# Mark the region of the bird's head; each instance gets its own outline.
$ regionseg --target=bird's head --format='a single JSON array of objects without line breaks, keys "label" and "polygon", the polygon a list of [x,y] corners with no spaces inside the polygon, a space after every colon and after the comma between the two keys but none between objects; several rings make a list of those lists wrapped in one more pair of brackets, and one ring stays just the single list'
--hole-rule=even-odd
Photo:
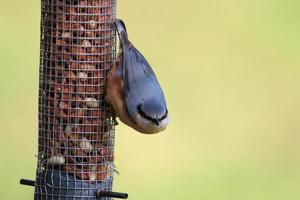
[{"label": "bird's head", "polygon": [[160,132],[164,130],[167,126],[169,122],[168,110],[164,102],[160,102],[156,100],[147,100],[142,103],[138,105],[137,106],[137,111],[135,117],[135,122],[138,127],[143,130],[144,133],[151,134]]}]

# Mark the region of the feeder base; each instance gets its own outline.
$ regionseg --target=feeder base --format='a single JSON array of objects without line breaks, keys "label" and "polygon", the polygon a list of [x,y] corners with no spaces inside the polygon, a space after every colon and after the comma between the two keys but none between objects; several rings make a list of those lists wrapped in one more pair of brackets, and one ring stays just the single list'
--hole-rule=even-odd
[{"label": "feeder base", "polygon": [[[111,191],[112,185],[112,178],[104,182],[91,183],[83,180],[78,180],[75,175],[69,174],[55,170],[53,171],[43,172],[38,174],[37,177],[35,187],[35,200],[84,200],[94,200],[98,199],[96,196],[98,190]],[[110,200],[113,198],[105,197],[101,200]]]}]

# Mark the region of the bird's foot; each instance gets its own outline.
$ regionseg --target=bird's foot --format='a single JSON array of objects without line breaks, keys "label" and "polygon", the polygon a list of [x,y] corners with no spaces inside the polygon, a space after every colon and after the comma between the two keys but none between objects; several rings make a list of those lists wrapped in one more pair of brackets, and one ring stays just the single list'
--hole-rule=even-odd
[{"label": "bird's foot", "polygon": [[113,116],[114,125],[116,126],[119,125],[118,120],[117,122],[116,116]]}]

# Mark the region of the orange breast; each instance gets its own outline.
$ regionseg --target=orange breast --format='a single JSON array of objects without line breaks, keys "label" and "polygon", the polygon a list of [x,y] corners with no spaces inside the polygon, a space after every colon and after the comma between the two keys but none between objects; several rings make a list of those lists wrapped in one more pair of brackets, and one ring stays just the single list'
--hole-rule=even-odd
[{"label": "orange breast", "polygon": [[117,69],[114,67],[110,72],[108,75],[107,89],[106,100],[113,108],[115,112],[117,117],[124,123],[129,126],[137,130],[138,128],[136,124],[135,124],[129,116],[125,107],[126,106],[124,103],[122,95],[122,77],[116,75],[117,73],[116,74]]}]

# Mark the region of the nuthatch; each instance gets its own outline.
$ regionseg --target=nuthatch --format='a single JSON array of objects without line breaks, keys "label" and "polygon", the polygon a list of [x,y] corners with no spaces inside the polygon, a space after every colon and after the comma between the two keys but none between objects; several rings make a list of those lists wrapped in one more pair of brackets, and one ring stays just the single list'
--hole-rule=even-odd
[{"label": "nuthatch", "polygon": [[125,124],[142,133],[150,134],[157,133],[164,130],[167,127],[169,120],[168,112],[163,92],[157,79],[151,67],[144,57],[133,45],[128,39],[126,28],[124,22],[121,20],[116,20],[115,24],[120,40],[120,48],[118,57],[116,63],[108,75],[106,100],[113,108],[117,117]]}]

